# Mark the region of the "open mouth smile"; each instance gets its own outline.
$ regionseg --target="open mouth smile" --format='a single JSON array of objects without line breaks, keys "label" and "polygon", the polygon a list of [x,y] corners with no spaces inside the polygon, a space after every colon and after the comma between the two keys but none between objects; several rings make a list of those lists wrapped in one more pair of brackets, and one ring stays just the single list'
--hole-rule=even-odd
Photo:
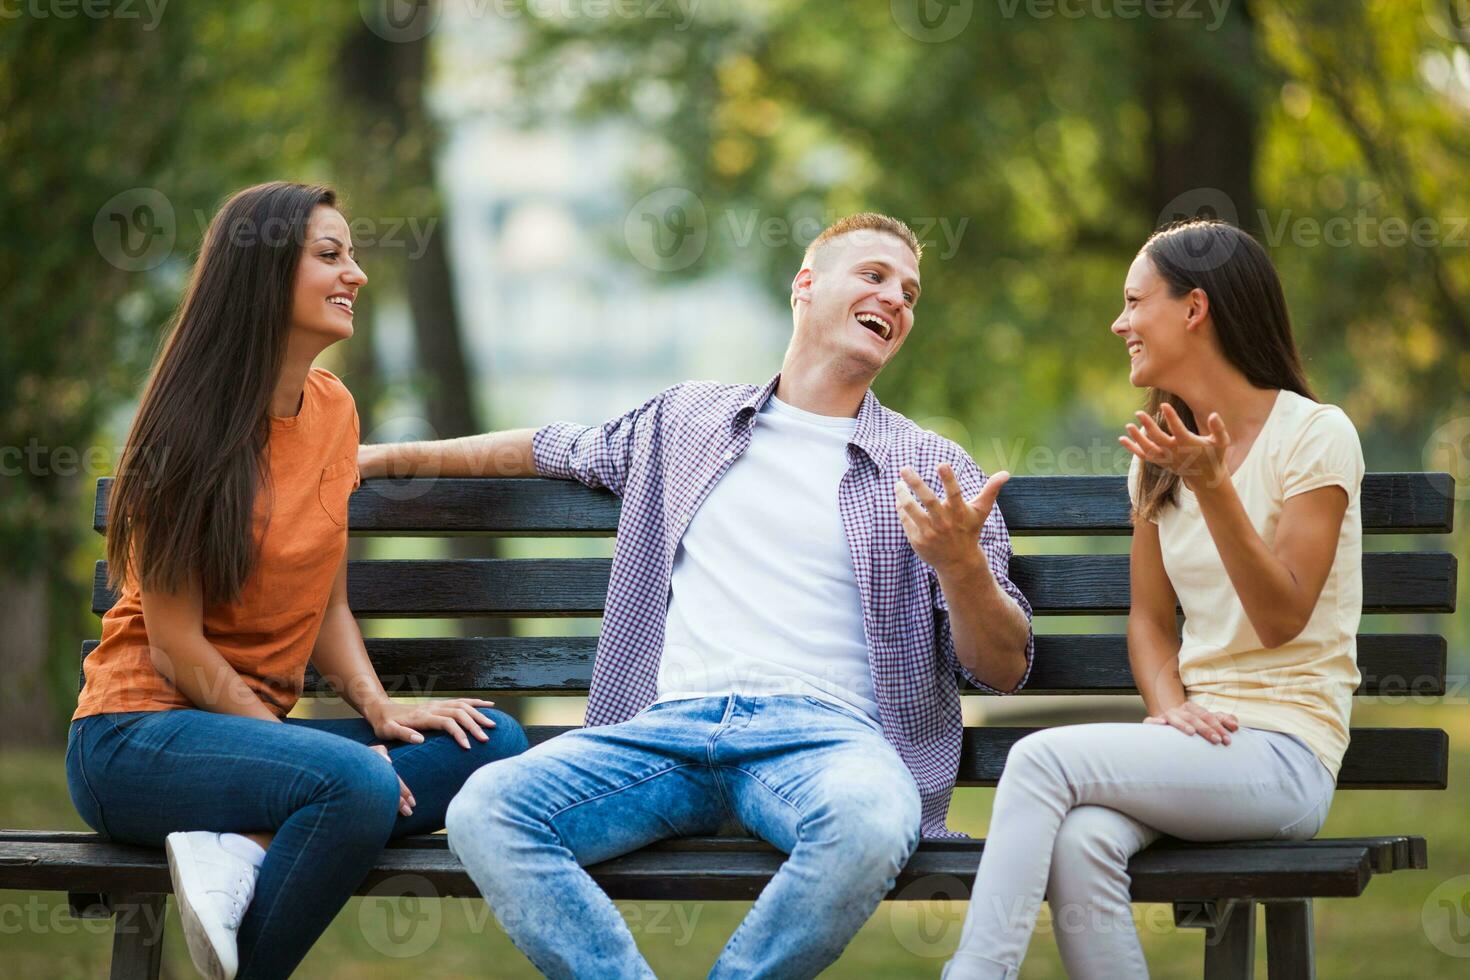
[{"label": "open mouth smile", "polygon": [[855,319],[866,329],[876,334],[886,342],[891,337],[894,327],[890,321],[878,314],[864,311],[855,315]]}]

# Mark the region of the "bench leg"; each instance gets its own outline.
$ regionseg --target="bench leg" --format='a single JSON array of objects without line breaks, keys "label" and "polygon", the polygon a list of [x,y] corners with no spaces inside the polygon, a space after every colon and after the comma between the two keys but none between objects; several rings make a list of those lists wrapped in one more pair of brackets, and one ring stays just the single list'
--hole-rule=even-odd
[{"label": "bench leg", "polygon": [[111,904],[115,914],[113,950],[110,976],[112,980],[159,980],[167,894],[122,894],[113,896]]},{"label": "bench leg", "polygon": [[1311,899],[1269,903],[1266,907],[1266,918],[1268,973],[1269,980],[1315,980],[1313,932],[1313,908]]},{"label": "bench leg", "polygon": [[1253,976],[1255,945],[1255,901],[1231,901],[1220,922],[1206,931],[1204,974],[1205,980],[1250,980]]}]

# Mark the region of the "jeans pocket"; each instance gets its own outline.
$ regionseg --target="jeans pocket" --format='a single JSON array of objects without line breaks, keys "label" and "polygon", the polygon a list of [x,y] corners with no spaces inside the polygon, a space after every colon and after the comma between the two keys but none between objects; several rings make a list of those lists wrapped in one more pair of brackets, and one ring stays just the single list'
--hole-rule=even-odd
[{"label": "jeans pocket", "polygon": [[858,713],[856,709],[848,709],[837,704],[812,695],[800,695],[801,699],[807,703],[828,712],[832,712],[847,720],[881,733],[881,727],[877,722],[863,714]]}]

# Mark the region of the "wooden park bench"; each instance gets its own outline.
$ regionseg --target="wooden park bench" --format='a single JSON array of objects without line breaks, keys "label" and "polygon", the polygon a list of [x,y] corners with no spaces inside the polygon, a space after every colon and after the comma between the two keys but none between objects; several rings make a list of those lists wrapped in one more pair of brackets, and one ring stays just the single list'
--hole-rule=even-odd
[{"label": "wooden park bench", "polygon": [[[1271,978],[1313,976],[1312,899],[1357,897],[1374,875],[1428,866],[1423,838],[1403,836],[1200,845],[1164,840],[1137,855],[1130,864],[1134,900],[1173,904],[1176,925],[1206,930],[1205,977],[1248,978],[1253,968],[1257,903],[1264,903]],[[598,558],[353,561],[348,575],[352,608],[359,617],[596,617],[602,610],[611,562]],[[355,536],[612,536],[620,514],[617,498],[570,483],[543,480],[441,479],[416,481],[367,481],[351,500],[350,527]],[[118,844],[91,833],[0,830],[0,888],[67,891],[73,915],[117,916],[111,969],[115,978],[157,978],[160,966],[162,913],[170,882],[162,850]],[[1123,636],[1046,633],[1050,616],[1125,614],[1129,599],[1128,557],[1119,554],[1017,555],[1010,571],[1038,615],[1035,667],[1024,694],[1134,694]],[[591,676],[595,637],[369,638],[367,648],[390,690],[435,694],[584,696]],[[590,869],[614,898],[665,901],[754,900],[784,856],[752,839],[703,838],[665,842]],[[1127,494],[1121,477],[1016,477],[999,499],[1013,536],[1129,535]],[[1448,740],[1444,730],[1416,728],[1354,728],[1338,784],[1346,790],[1444,789],[1447,781]],[[1447,553],[1391,551],[1364,554],[1364,613],[1453,612],[1457,561]],[[1361,494],[1366,533],[1449,533],[1454,485],[1445,473],[1368,474]],[[1441,635],[1365,633],[1357,644],[1363,695],[1444,695],[1447,645]],[[440,897],[478,897],[472,882],[439,835],[399,841],[388,848],[360,891],[383,895],[409,881]],[[889,896],[905,900],[965,899],[984,844],[978,841],[924,841]],[[958,777],[960,786],[994,786],[1009,750],[1029,727],[967,727]],[[102,562],[96,568],[93,610],[100,615],[113,603]],[[109,480],[98,485],[95,528],[104,531]],[[531,727],[533,744],[558,734],[559,727]],[[307,694],[327,693],[318,676],[308,673]]]}]

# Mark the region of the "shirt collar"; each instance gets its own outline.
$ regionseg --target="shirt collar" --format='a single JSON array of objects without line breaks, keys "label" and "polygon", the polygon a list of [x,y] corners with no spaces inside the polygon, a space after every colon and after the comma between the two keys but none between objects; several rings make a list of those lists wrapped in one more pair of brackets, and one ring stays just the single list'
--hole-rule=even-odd
[{"label": "shirt collar", "polygon": [[[891,435],[887,418],[877,397],[870,388],[866,391],[858,412],[856,428],[849,442],[865,452],[873,462],[878,463],[885,455]],[[737,433],[748,427],[754,417],[774,394],[780,379],[779,372],[739,406],[731,418],[731,430]]]}]

